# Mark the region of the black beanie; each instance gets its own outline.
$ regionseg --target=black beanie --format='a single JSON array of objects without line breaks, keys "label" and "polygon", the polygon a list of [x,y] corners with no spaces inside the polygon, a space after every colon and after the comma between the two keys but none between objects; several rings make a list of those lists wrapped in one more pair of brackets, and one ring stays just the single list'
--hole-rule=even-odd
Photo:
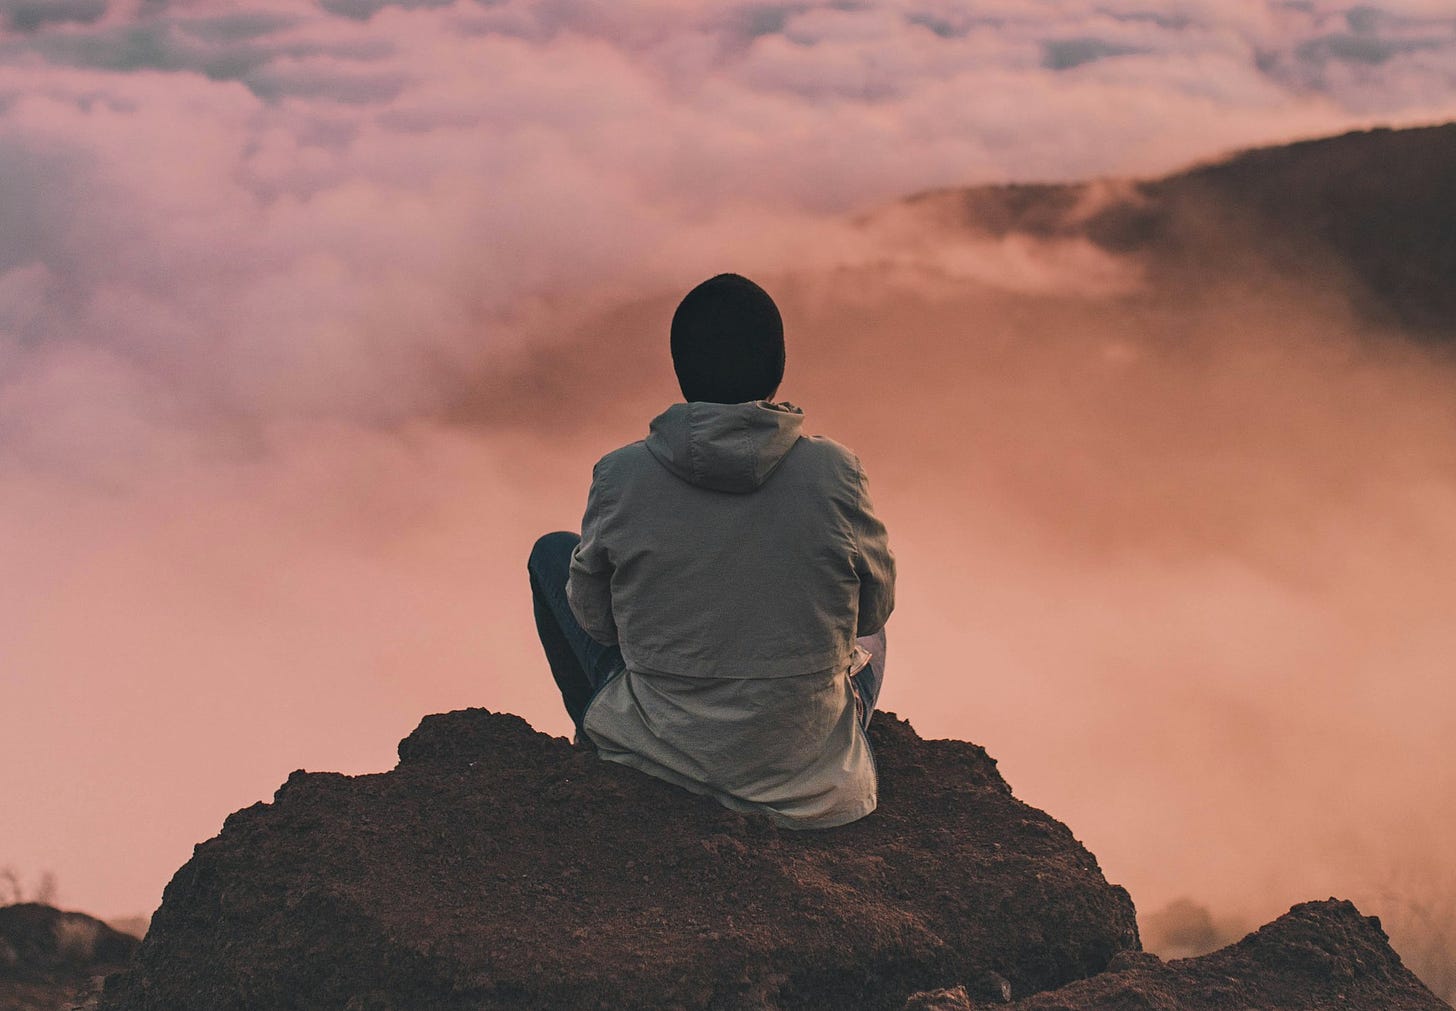
[{"label": "black beanie", "polygon": [[759,285],[737,274],[724,273],[707,280],[690,291],[677,308],[671,323],[671,356],[683,395],[687,401],[733,404],[770,398],[782,381],[785,365],[785,347],[781,315],[771,297]]}]

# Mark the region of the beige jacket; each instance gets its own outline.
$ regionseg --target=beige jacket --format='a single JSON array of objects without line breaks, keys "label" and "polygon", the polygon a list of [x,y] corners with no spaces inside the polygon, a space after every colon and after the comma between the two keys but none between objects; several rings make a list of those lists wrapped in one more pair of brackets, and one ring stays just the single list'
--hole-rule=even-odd
[{"label": "beige jacket", "polygon": [[574,613],[593,639],[620,646],[628,670],[597,693],[585,716],[585,727],[603,756],[717,798],[731,808],[759,810],[792,827],[825,827],[853,820],[874,809],[876,788],[872,757],[855,717],[848,673],[855,656],[854,638],[882,628],[893,607],[894,563],[883,526],[870,507],[862,468],[852,453],[827,438],[801,436],[803,413],[789,404],[677,404],[652,421],[648,438],[608,454],[597,464],[566,591]]}]

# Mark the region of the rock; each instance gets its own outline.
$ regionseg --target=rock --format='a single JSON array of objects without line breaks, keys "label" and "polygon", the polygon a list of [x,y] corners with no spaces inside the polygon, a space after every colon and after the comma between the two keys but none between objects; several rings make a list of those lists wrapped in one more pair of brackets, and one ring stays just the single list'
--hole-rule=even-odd
[{"label": "rock", "polygon": [[0,907],[0,1011],[10,1011],[70,1008],[74,997],[97,977],[120,969],[129,961],[141,942],[85,914],[63,911],[41,903],[24,903]]},{"label": "rock", "polygon": [[[1012,999],[1012,987],[1010,981],[994,971],[985,971],[972,978],[965,986],[968,998],[982,1004],[1006,1004]],[[1130,952],[1124,951],[1113,955],[1114,960]]]},{"label": "rock", "polygon": [[1115,955],[1108,966],[1108,972],[1119,972],[1132,969],[1139,969],[1158,970],[1163,964],[1163,960],[1157,955],[1151,952],[1141,951],[1123,951]]},{"label": "rock", "polygon": [[965,986],[958,986],[953,988],[930,991],[913,994],[904,1005],[903,1011],[971,1011],[972,1005]]},{"label": "rock", "polygon": [[174,875],[133,968],[108,979],[101,1006],[111,1009],[315,1007],[373,1009],[672,1007],[753,1008],[900,1008],[913,993],[962,984],[1008,986],[1017,997],[1048,990],[1104,970],[1116,953],[1138,948],[1134,910],[1126,891],[1105,881],[1095,860],[1061,823],[1015,799],[983,748],[956,741],[925,741],[890,714],[878,714],[871,732],[881,779],[881,808],[861,822],[829,831],[792,832],[716,804],[534,731],[518,717],[470,709],[427,718],[400,746],[400,763],[392,772],[364,776],[294,773],[269,803],[239,811]]},{"label": "rock", "polygon": [[1351,902],[1332,899],[1295,905],[1289,912],[1232,945],[1203,956],[1164,963],[1151,956],[1122,953],[1115,957],[1109,972],[1010,1004],[1007,1011],[1221,1011],[1231,1008],[1259,1008],[1268,1011],[1312,1011],[1329,1008],[1376,1009],[1383,1011],[1450,1011],[1400,961],[1375,917],[1363,917]]},{"label": "rock", "polygon": [[902,1011],[960,1011],[980,1006],[1004,1005],[1011,1000],[1011,985],[1005,978],[994,972],[984,972],[969,983],[951,988],[911,994]]}]

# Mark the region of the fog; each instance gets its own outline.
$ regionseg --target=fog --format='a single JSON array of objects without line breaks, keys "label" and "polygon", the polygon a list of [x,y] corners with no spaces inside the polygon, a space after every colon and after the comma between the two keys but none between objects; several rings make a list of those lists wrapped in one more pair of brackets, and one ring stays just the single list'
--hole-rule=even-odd
[{"label": "fog", "polygon": [[907,213],[855,218],[918,189],[967,182],[1155,174],[1229,149],[1369,124],[1456,118],[1456,22],[1437,5],[1188,5],[1179,19],[1156,19],[1136,5],[799,5],[718,12],[712,5],[328,4],[315,12],[265,3],[65,4],[38,22],[31,4],[0,7],[0,486],[0,648],[5,819],[0,864],[58,874],[61,904],[111,916],[152,909],[168,877],[230,811],[268,796],[293,768],[379,771],[423,714],[472,705],[516,712],[552,734],[568,730],[531,628],[523,559],[538,532],[577,526],[592,462],[676,398],[664,336],[677,297],[719,269],[750,273],[781,301],[790,338],[784,397],[863,458],[902,569],[884,706],[929,734],[985,744],[1021,797],[1068,823],[1148,916],[1188,896],[1227,934],[1266,921],[1296,901],[1338,894],[1377,914],[1433,986],[1451,951],[1456,831],[1450,582],[1456,563],[1456,376],[1448,359],[1356,320],[1332,274],[1254,286],[1245,270],[1177,286],[1082,242],[971,239]]}]

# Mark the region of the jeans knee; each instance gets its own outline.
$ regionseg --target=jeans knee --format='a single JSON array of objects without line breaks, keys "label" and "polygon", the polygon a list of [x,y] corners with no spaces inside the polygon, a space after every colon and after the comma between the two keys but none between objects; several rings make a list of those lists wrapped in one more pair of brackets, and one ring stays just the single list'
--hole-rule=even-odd
[{"label": "jeans knee", "polygon": [[570,556],[580,540],[579,535],[571,532],[558,531],[542,535],[534,544],[528,559],[528,571],[538,575],[556,568],[569,565]]}]

